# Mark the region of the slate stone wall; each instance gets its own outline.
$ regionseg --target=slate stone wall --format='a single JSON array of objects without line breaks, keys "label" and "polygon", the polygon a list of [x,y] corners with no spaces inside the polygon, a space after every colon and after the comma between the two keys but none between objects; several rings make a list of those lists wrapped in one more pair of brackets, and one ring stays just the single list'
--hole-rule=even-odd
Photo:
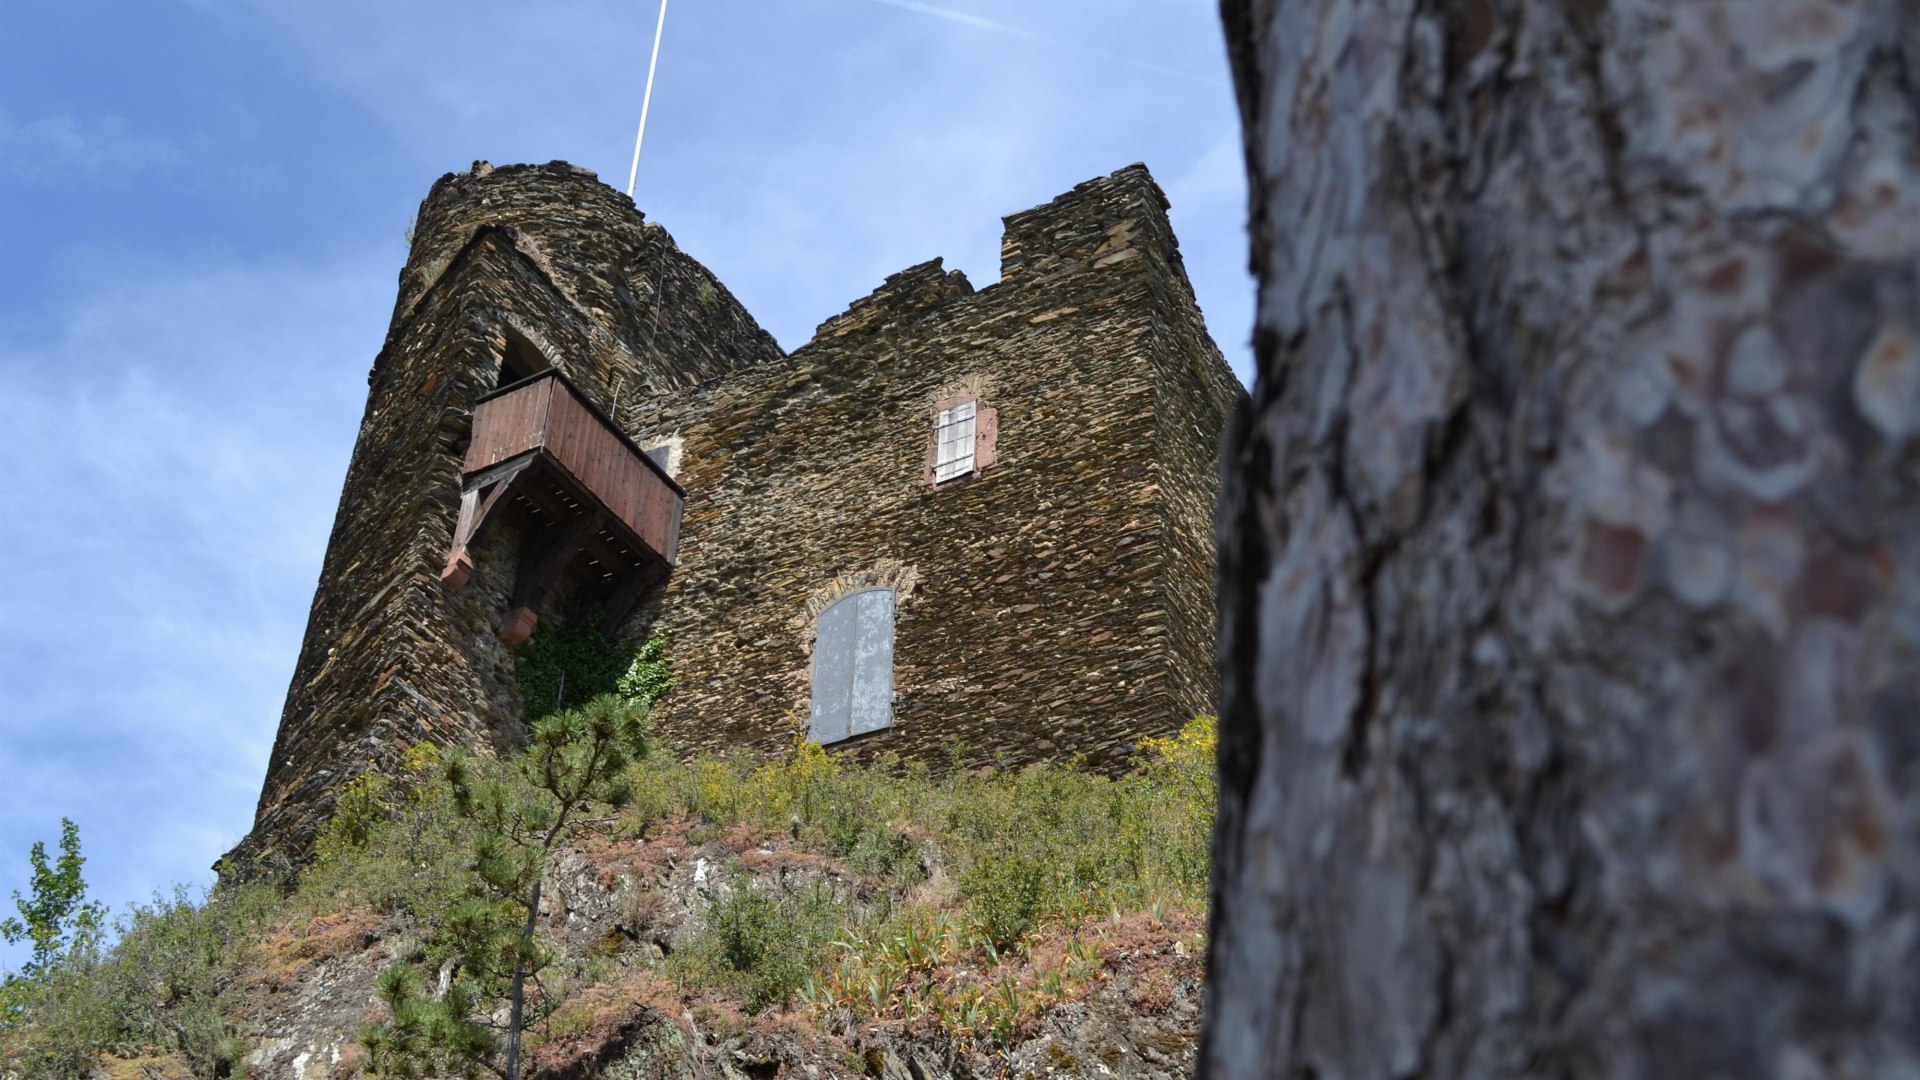
[{"label": "slate stone wall", "polygon": [[586,318],[591,344],[585,351],[568,354],[569,370],[583,386],[601,384],[610,392],[624,378],[623,395],[670,389],[784,355],[781,349],[709,270],[680,251],[664,228],[647,222],[625,194],[598,181],[592,172],[562,162],[494,168],[481,161],[468,173],[448,174],[436,182],[415,217],[412,248],[403,271],[390,339],[411,327],[405,316],[447,273],[481,227],[512,229],[520,251],[539,268],[572,309]]},{"label": "slate stone wall", "polygon": [[[1143,735],[1165,734],[1213,707],[1212,518],[1215,443],[1238,387],[1200,321],[1157,186],[1135,166],[1007,219],[1001,282],[978,292],[937,260],[905,270],[831,320],[784,364],[634,403],[622,419],[645,436],[677,435],[682,444],[679,478],[689,492],[679,570],[629,628],[636,637],[659,625],[673,630],[677,679],[656,720],[679,745],[776,751],[804,731],[809,709],[812,619],[839,582],[894,585],[899,595],[894,652],[895,727],[845,744],[859,754],[889,751],[941,761],[957,741],[971,763],[1085,756],[1098,766],[1118,766]],[[932,488],[924,479],[933,401],[970,391],[999,412],[998,462],[976,477]]]},{"label": "slate stone wall", "polygon": [[[495,387],[508,329],[532,343],[604,409],[614,401],[785,358],[782,350],[703,266],[679,251],[664,229],[645,222],[624,196],[565,163],[492,169],[480,163],[472,173],[443,177],[422,204],[390,331],[369,375],[369,395],[250,837],[230,854],[239,861],[302,857],[342,785],[368,769],[389,766],[407,746],[422,740],[499,749],[516,742],[524,709],[512,680],[512,656],[496,636],[519,560],[518,517],[510,513],[490,527],[475,550],[475,580],[464,592],[449,592],[437,580],[458,511],[461,461],[475,400]],[[565,612],[566,580],[537,609],[550,626]]]},{"label": "slate stone wall", "polygon": [[[239,859],[301,859],[342,784],[422,740],[504,750],[522,734],[511,652],[497,638],[529,519],[508,513],[474,547],[475,580],[453,593],[437,580],[457,516],[461,460],[474,401],[494,387],[508,333],[532,343],[643,445],[670,440],[687,500],[678,566],[621,631],[635,644],[657,626],[673,629],[677,680],[656,719],[677,746],[779,750],[806,728],[813,617],[838,594],[876,584],[896,589],[895,726],[848,746],[861,755],[887,750],[942,760],[957,741],[975,763],[1083,755],[1116,767],[1143,735],[1166,733],[1214,706],[1211,523],[1215,443],[1239,387],[1204,331],[1157,188],[1136,165],[1007,219],[1001,282],[979,291],[935,260],[906,270],[822,325],[814,340],[787,357],[719,282],[614,190],[567,164],[489,168],[439,180],[421,208],[389,335],[369,375],[370,394],[252,834],[234,853]],[[925,480],[933,401],[970,392],[999,413],[998,461],[978,476],[933,488]],[[543,627],[563,619],[578,567],[538,607]]]}]

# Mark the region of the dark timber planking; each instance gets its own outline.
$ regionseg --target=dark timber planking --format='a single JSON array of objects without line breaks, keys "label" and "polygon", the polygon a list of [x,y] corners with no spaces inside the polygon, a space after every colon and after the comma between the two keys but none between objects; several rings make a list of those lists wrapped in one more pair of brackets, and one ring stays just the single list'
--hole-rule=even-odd
[{"label": "dark timber planking", "polygon": [[482,398],[474,407],[473,436],[462,469],[469,478],[526,453],[541,453],[570,477],[588,498],[609,511],[630,534],[650,552],[670,565],[674,562],[683,495],[662,468],[623,435],[557,371],[548,370]]}]

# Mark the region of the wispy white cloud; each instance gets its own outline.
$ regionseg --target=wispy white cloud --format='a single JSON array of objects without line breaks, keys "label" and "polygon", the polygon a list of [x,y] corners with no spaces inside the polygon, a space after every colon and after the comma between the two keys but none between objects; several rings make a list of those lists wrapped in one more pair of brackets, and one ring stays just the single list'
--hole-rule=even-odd
[{"label": "wispy white cloud", "polygon": [[1141,58],[1098,48],[1091,48],[1061,37],[1044,34],[956,9],[912,0],[868,0],[872,3],[914,12],[975,28],[1042,44],[1105,61],[1205,86],[1226,87],[1227,81],[1218,74],[1205,74],[1184,70]]},{"label": "wispy white cloud", "polygon": [[166,137],[137,133],[125,120],[114,115],[85,120],[64,113],[20,121],[0,109],[0,169],[18,179],[37,181],[80,175],[89,178],[133,179],[140,173],[177,167],[187,159],[183,150]]},{"label": "wispy white cloud", "polygon": [[[364,392],[362,376],[381,338],[378,310],[390,277],[377,262],[164,265],[124,253],[81,274],[90,286],[55,313],[52,332],[29,341],[17,328],[0,327],[0,376],[9,388],[0,439],[32,454],[33,466],[14,473],[8,496],[15,509],[0,519],[0,656],[7,657],[0,689],[0,772],[11,778],[0,804],[0,851],[55,836],[61,815],[80,823],[95,893],[118,903],[195,876],[247,829]],[[0,863],[0,886],[17,887],[25,864]]]},{"label": "wispy white cloud", "polygon": [[1230,127],[1197,156],[1188,159],[1162,179],[1170,204],[1170,218],[1183,246],[1184,260],[1210,331],[1243,383],[1251,384],[1251,321],[1254,287],[1247,268],[1247,244],[1244,227],[1247,191],[1241,136],[1237,126]]},{"label": "wispy white cloud", "polygon": [[1025,37],[1035,36],[1002,23],[958,10],[917,2],[913,0],[870,0],[872,2],[930,15],[977,28]]},{"label": "wispy white cloud", "polygon": [[1247,191],[1241,135],[1236,126],[1215,139],[1199,156],[1184,163],[1184,167],[1169,174],[1164,183],[1175,217],[1192,217],[1198,225],[1227,208],[1238,213],[1243,210]]},{"label": "wispy white cloud", "polygon": [[[904,0],[906,18],[874,18],[886,0],[714,0],[670,9],[636,200],[692,254],[709,264],[785,346],[802,344],[817,325],[895,270],[938,254],[982,285],[997,278],[1000,218],[1133,161],[1145,160],[1163,180],[1184,172],[1238,126],[1215,15],[1204,3],[1067,0],[1049,5],[928,3]],[[222,17],[263,20],[324,79],[361,103],[421,165],[421,192],[433,174],[483,157],[495,162],[570,159],[617,183],[626,174],[653,28],[652,6],[600,1],[540,8],[478,0],[453,21],[431,6],[348,0],[318,6],[235,0]],[[1182,239],[1192,269],[1214,258],[1244,279],[1239,206],[1184,217]],[[1240,281],[1222,295],[1200,284],[1208,314],[1239,321]],[[1159,70],[1212,77],[1169,79]]]}]

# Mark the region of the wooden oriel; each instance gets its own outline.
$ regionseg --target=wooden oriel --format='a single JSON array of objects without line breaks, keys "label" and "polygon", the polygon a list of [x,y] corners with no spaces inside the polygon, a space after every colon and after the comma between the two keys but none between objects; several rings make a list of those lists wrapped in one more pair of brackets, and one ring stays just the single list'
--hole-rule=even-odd
[{"label": "wooden oriel", "polygon": [[540,527],[526,533],[509,612],[499,631],[509,645],[527,641],[537,621],[533,610],[566,567],[584,552],[612,581],[605,606],[607,622],[615,627],[649,586],[664,576],[675,562],[685,492],[556,370],[547,370],[483,397],[474,405],[472,437],[464,463],[461,506],[441,580],[451,590],[463,589],[475,571],[470,549],[485,526],[511,505],[524,505]]},{"label": "wooden oriel", "polygon": [[462,471],[469,481],[529,453],[538,453],[592,495],[636,541],[670,566],[675,562],[684,491],[556,370],[550,369],[479,399],[474,410],[472,436]]}]

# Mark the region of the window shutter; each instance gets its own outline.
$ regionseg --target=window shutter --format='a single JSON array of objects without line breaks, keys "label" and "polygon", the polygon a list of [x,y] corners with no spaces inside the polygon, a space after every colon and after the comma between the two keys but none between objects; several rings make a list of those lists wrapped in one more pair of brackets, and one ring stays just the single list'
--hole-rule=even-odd
[{"label": "window shutter", "polygon": [[824,745],[892,725],[894,593],[887,589],[874,589],[846,596],[822,612],[817,622],[814,649],[812,706],[809,738]]},{"label": "window shutter", "polygon": [[997,409],[989,407],[980,407],[977,412],[976,423],[976,441],[974,467],[976,471],[985,469],[997,461],[997,438],[998,432]]},{"label": "window shutter", "polygon": [[989,411],[981,408],[977,396],[964,396],[935,402],[932,412],[932,428],[929,451],[927,477],[929,483],[936,485],[971,475],[978,470],[977,456],[979,444],[980,418]]},{"label": "window shutter", "polygon": [[857,735],[890,727],[893,684],[894,593],[890,590],[870,590],[851,598],[856,604],[850,734]]},{"label": "window shutter", "polygon": [[822,612],[818,619],[814,644],[812,702],[809,739],[822,744],[843,740],[850,735],[851,700],[854,668],[855,607],[843,599]]}]

